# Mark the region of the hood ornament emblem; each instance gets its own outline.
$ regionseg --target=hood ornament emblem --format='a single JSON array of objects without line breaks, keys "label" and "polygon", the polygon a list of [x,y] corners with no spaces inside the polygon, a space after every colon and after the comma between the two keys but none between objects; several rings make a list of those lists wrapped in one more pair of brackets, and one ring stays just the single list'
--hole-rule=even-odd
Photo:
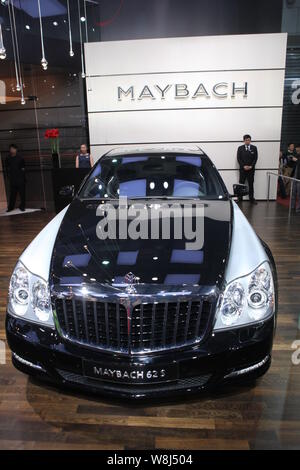
[{"label": "hood ornament emblem", "polygon": [[130,273],[128,273],[124,276],[124,280],[125,284],[127,284],[125,291],[127,294],[134,294],[137,292],[135,287],[134,286],[139,283],[139,278],[135,276],[131,271]]}]

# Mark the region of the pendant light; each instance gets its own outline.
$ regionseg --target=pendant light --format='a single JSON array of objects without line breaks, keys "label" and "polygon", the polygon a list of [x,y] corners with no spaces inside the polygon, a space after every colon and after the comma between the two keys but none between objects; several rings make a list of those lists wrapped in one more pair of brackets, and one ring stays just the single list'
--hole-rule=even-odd
[{"label": "pendant light", "polygon": [[20,59],[19,49],[17,32],[15,16],[15,11],[14,4],[13,0],[9,0],[11,1],[11,9],[12,15],[13,29],[15,41],[15,47],[17,63],[18,72],[19,78],[19,82],[21,94],[21,104],[25,104],[25,102],[23,90],[24,86],[24,82],[22,78],[21,68]]},{"label": "pendant light", "polygon": [[19,91],[21,90],[21,86],[20,83],[18,66],[17,62],[16,51],[15,39],[13,23],[12,16],[12,7],[11,0],[8,0],[8,8],[9,16],[10,26],[12,41],[13,52],[15,69],[16,79],[16,90]]},{"label": "pendant light", "polygon": [[6,50],[4,46],[2,31],[2,25],[0,22],[0,59],[5,59],[6,57]]},{"label": "pendant light", "polygon": [[21,89],[21,104],[24,105],[26,104],[25,97],[24,98],[23,86]]},{"label": "pendant light", "polygon": [[36,0],[38,1],[38,9],[40,26],[41,44],[42,57],[41,62],[41,63],[43,70],[47,70],[48,64],[48,63],[45,57],[44,44],[43,33],[42,18],[41,13],[40,0]]},{"label": "pendant light", "polygon": [[67,11],[68,17],[69,35],[69,48],[70,46],[69,53],[70,57],[73,57],[74,55],[74,53],[72,43],[72,39],[71,22],[70,11],[69,0],[67,0]]},{"label": "pendant light", "polygon": [[82,37],[81,23],[80,6],[80,0],[77,0],[78,8],[79,29],[80,44],[81,54],[81,74],[82,78],[84,78],[86,77],[85,73],[84,58],[83,46]]}]

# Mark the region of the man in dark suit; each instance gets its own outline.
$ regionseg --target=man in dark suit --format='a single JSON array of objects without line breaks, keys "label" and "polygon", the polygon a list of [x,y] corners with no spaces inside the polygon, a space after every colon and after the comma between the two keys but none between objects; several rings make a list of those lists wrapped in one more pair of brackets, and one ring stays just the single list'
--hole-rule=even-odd
[{"label": "man in dark suit", "polygon": [[19,192],[20,200],[20,205],[19,207],[21,211],[25,211],[25,163],[23,157],[18,153],[18,149],[16,145],[11,144],[9,150],[9,154],[6,160],[6,169],[8,176],[10,184],[10,191],[9,202],[7,212],[14,210],[17,195]]},{"label": "man in dark suit", "polygon": [[[258,204],[254,198],[254,181],[255,165],[257,161],[258,157],[257,147],[251,144],[251,135],[247,134],[243,136],[244,144],[238,148],[237,154],[237,158],[240,168],[240,172],[239,183],[244,184],[247,180],[249,188],[249,199],[252,204]],[[242,202],[242,197],[238,199]]]}]

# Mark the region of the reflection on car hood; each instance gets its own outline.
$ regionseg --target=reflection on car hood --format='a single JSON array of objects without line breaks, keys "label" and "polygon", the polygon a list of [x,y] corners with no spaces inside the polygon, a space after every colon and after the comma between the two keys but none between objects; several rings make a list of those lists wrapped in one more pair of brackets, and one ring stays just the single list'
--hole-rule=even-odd
[{"label": "reflection on car hood", "polygon": [[[52,255],[50,275],[50,284],[71,289],[75,289],[86,284],[91,289],[114,289],[129,283],[138,283],[137,290],[155,291],[163,286],[173,286],[172,289],[182,286],[219,286],[223,281],[226,262],[229,254],[231,233],[231,201],[227,200],[211,201],[193,201],[193,204],[199,204],[204,205],[204,242],[202,248],[197,250],[186,250],[186,243],[190,240],[182,239],[175,239],[172,228],[170,239],[163,239],[160,233],[159,239],[140,240],[122,239],[101,240],[97,237],[96,226],[102,218],[95,213],[100,201],[82,201],[75,199],[70,206],[62,222],[58,232]],[[149,206],[153,201],[146,200],[142,203]],[[195,224],[195,213],[190,217]]]}]

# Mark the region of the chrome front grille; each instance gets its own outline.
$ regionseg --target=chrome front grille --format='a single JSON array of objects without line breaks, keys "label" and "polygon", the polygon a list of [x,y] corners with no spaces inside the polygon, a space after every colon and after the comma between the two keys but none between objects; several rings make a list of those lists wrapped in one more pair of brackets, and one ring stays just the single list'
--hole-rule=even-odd
[{"label": "chrome front grille", "polygon": [[55,299],[55,306],[56,315],[63,335],[69,339],[88,345],[111,351],[127,353],[135,353],[156,351],[175,348],[199,342],[204,336],[208,326],[212,308],[212,304],[206,300],[197,300],[166,302],[142,303],[129,309],[120,303],[71,299]]}]

